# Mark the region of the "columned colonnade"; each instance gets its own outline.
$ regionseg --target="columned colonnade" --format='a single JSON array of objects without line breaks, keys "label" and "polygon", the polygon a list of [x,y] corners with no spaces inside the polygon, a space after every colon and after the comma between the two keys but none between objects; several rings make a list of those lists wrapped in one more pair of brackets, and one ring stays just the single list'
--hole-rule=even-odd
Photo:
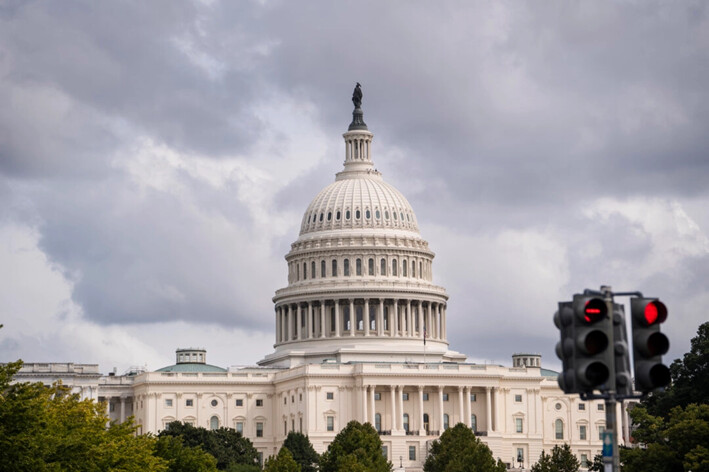
[{"label": "columned colonnade", "polygon": [[427,338],[435,340],[445,340],[446,326],[446,303],[421,300],[373,298],[343,298],[297,303],[283,303],[276,306],[276,344],[288,342],[321,338],[334,338],[359,335],[369,336],[408,337],[422,337],[425,328]]}]

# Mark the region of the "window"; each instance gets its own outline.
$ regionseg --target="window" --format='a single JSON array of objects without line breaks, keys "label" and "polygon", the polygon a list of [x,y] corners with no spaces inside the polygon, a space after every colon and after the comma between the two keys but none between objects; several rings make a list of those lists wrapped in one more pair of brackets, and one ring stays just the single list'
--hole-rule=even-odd
[{"label": "window", "polygon": [[410,447],[409,445],[409,460],[411,461],[415,461],[416,459],[416,446],[411,445]]},{"label": "window", "polygon": [[350,268],[349,259],[345,259],[344,262],[343,271],[343,275],[345,276],[349,276],[350,274]]},{"label": "window", "polygon": [[295,398],[293,394],[291,397],[291,403],[295,403]]},{"label": "window", "polygon": [[603,440],[603,438],[605,431],[605,426],[601,425],[599,425],[598,428],[598,438],[599,440]]},{"label": "window", "polygon": [[350,210],[346,210],[345,217],[348,221],[349,220],[351,215]]},{"label": "window", "polygon": [[374,397],[375,401],[380,401],[381,399],[381,393],[379,392],[375,392]]},{"label": "window", "polygon": [[243,406],[243,399],[236,399],[236,406],[239,407]]},{"label": "window", "polygon": [[388,459],[388,447],[386,445],[382,445],[382,454],[384,457]]},{"label": "window", "polygon": [[326,263],[323,259],[321,262],[321,278],[327,277],[326,276]]},{"label": "window", "polygon": [[380,272],[383,276],[387,275],[387,266],[386,261],[385,259],[381,259],[380,264]]},{"label": "window", "polygon": [[423,401],[429,401],[429,393],[425,393],[424,391],[423,396]]},{"label": "window", "polygon": [[359,209],[358,208],[355,212],[355,217],[356,219],[360,219],[361,215],[361,213]]},{"label": "window", "polygon": [[303,279],[306,280],[307,278],[307,263],[304,262],[303,265]]},{"label": "window", "polygon": [[419,277],[423,277],[422,262],[419,262]]},{"label": "window", "polygon": [[380,217],[381,215],[379,210],[378,209],[375,211],[375,215],[376,219],[380,219]]},{"label": "window", "polygon": [[602,403],[598,403],[597,406],[597,410],[599,411],[603,411],[604,409],[604,404]]},{"label": "window", "polygon": [[288,404],[287,403],[287,396],[286,398],[284,395],[283,400],[284,405]]},{"label": "window", "polygon": [[216,399],[212,399],[210,403],[212,407],[216,407],[218,405],[218,401]]},{"label": "window", "polygon": [[311,264],[311,278],[315,278],[316,276],[316,265],[315,261],[312,261]]},{"label": "window", "polygon": [[326,395],[326,399],[329,400],[333,400],[334,398],[334,392],[327,392]]},{"label": "window", "polygon": [[299,433],[302,433],[303,427],[303,418],[301,418],[303,417],[299,418]]},{"label": "window", "polygon": [[447,393],[443,393],[443,401],[447,402],[448,400],[449,402],[449,394]]},{"label": "window", "polygon": [[582,453],[580,462],[581,462],[581,467],[586,468],[589,466],[588,455],[589,454]]},{"label": "window", "polygon": [[244,423],[242,422],[236,422],[235,427],[236,432],[237,432],[243,435],[243,429]]},{"label": "window", "polygon": [[524,449],[522,448],[517,448],[517,462],[519,463],[523,463],[524,461]]},{"label": "window", "polygon": [[412,261],[411,264],[411,276],[415,278],[416,276],[416,266],[415,261]]},{"label": "window", "polygon": [[327,431],[334,431],[334,416],[327,416]]},{"label": "window", "polygon": [[371,217],[371,213],[369,209],[368,209],[365,211],[365,215],[366,219],[370,219]]},{"label": "window", "polygon": [[283,434],[286,435],[287,435],[287,421],[284,421],[283,424],[283,432],[284,430]]},{"label": "window", "polygon": [[409,430],[409,415],[408,413],[404,413],[403,416],[403,427],[406,432],[410,431]]},{"label": "window", "polygon": [[332,212],[328,212],[327,217],[327,221],[331,221],[332,217]]},{"label": "window", "polygon": [[470,421],[470,425],[471,429],[475,432],[477,431],[477,418],[475,414],[472,414],[471,417]]},{"label": "window", "polygon": [[185,403],[186,407],[192,407],[193,405],[193,399],[186,399],[186,401]]},{"label": "window", "polygon": [[173,400],[171,399],[166,399],[165,402],[165,406],[168,407],[172,407],[173,405]]},{"label": "window", "polygon": [[582,411],[585,410],[585,403],[579,403],[578,408],[578,410]]},{"label": "window", "polygon": [[263,437],[263,426],[264,426],[263,422],[257,422],[256,425],[256,437]]},{"label": "window", "polygon": [[581,440],[586,440],[587,436],[587,429],[585,425],[580,425],[579,428],[579,435]]},{"label": "window", "polygon": [[402,392],[402,400],[404,401],[408,401],[409,399],[409,393],[404,392],[403,394]]},{"label": "window", "polygon": [[291,421],[291,431],[295,431],[295,421],[293,418]]},{"label": "window", "polygon": [[423,416],[423,421],[424,431],[425,429],[428,433],[430,423],[429,416],[427,413],[424,413]]},{"label": "window", "polygon": [[332,261],[332,270],[331,274],[333,277],[337,276],[337,261],[338,260],[334,259]]},{"label": "window", "polygon": [[402,262],[402,276],[407,277],[407,268],[408,264],[406,259],[405,258]]},{"label": "window", "polygon": [[516,433],[523,433],[523,418],[515,418],[515,423]]},{"label": "window", "polygon": [[263,407],[263,399],[256,399],[256,406],[259,407]]},{"label": "window", "polygon": [[338,210],[336,213],[336,220],[338,220],[339,221],[341,217],[341,212]]},{"label": "window", "polygon": [[563,426],[563,422],[560,418],[555,421],[555,439],[559,440],[563,440],[564,439]]},{"label": "window", "polygon": [[398,275],[397,270],[398,270],[398,266],[397,259],[393,259],[392,262],[392,276],[396,276]]},{"label": "window", "polygon": [[374,261],[371,257],[368,261],[368,275],[370,276],[374,276]]},{"label": "window", "polygon": [[381,432],[381,414],[377,413],[375,415],[375,428],[377,432]]},{"label": "window", "polygon": [[470,396],[470,402],[476,402],[476,395],[475,393],[471,393]]},{"label": "window", "polygon": [[299,401],[302,402],[303,398],[303,394],[301,393],[299,393]]},{"label": "window", "polygon": [[520,403],[518,402],[522,402],[522,395],[520,394],[516,394],[514,397],[514,401]]},{"label": "window", "polygon": [[443,429],[445,430],[449,429],[449,416],[448,414],[444,414],[443,417]]},{"label": "window", "polygon": [[322,222],[324,218],[324,213],[321,213],[319,219],[320,222]]},{"label": "window", "polygon": [[356,274],[357,276],[361,276],[362,274],[362,263],[361,259],[357,258],[356,261]]},{"label": "window", "polygon": [[219,429],[219,418],[216,416],[212,416],[210,419],[210,429],[213,430]]}]

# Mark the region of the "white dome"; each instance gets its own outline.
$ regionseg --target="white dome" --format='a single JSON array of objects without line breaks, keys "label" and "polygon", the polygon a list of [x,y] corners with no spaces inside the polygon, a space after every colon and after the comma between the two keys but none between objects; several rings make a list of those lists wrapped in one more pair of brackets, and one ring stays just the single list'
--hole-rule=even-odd
[{"label": "white dome", "polygon": [[408,201],[397,189],[383,181],[379,173],[373,170],[371,173],[360,173],[340,179],[324,188],[311,202],[303,217],[300,235],[313,232],[343,229],[388,228],[419,233],[415,215]]}]

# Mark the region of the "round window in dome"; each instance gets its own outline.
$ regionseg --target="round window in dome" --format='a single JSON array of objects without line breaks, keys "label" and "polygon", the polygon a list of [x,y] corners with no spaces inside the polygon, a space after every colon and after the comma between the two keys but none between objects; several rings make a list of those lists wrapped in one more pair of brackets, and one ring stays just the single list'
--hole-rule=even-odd
[{"label": "round window in dome", "polygon": [[214,398],[211,402],[211,404],[214,408],[215,407],[218,405],[218,401],[215,399]]},{"label": "round window in dome", "polygon": [[336,213],[336,220],[339,221],[341,217],[341,212],[338,210]]},{"label": "round window in dome", "polygon": [[328,212],[327,221],[331,221],[332,219],[332,212]]},{"label": "round window in dome", "polygon": [[380,219],[381,215],[380,216],[380,212],[381,211],[377,210],[376,209],[375,214],[376,219]]},{"label": "round window in dome", "polygon": [[355,211],[355,219],[360,219],[361,215],[361,213],[359,209]]},{"label": "round window in dome", "polygon": [[369,209],[367,209],[365,213],[366,219],[370,219],[371,217],[371,213]]},{"label": "round window in dome", "polygon": [[324,218],[324,213],[321,213],[320,216],[319,221],[322,222]]},{"label": "round window in dome", "polygon": [[347,210],[345,214],[345,219],[349,220],[351,216],[351,214],[350,210]]}]

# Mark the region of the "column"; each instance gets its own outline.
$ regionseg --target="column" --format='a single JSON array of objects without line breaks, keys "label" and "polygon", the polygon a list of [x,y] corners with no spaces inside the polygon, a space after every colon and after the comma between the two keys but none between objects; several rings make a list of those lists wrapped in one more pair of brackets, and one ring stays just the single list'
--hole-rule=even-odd
[{"label": "column", "polygon": [[494,427],[495,431],[504,431],[504,428],[500,428],[499,417],[499,400],[500,396],[499,387],[494,389],[494,401],[495,405],[494,414]]},{"label": "column", "polygon": [[325,335],[325,329],[326,325],[325,318],[325,308],[326,310],[325,300],[321,300],[320,305],[320,338],[323,338]]},{"label": "column", "polygon": [[418,309],[418,315],[419,333],[419,337],[423,338],[424,324],[424,315],[423,304],[420,300],[419,302]]},{"label": "column", "polygon": [[418,417],[419,435],[424,437],[425,433],[424,424],[423,420],[424,410],[423,405],[424,407],[423,396],[423,387],[418,385]]},{"label": "column", "polygon": [[407,300],[406,310],[407,328],[407,335],[409,336],[413,336],[414,332],[414,327],[412,321],[411,300]]},{"label": "column", "polygon": [[363,314],[364,332],[365,336],[369,336],[370,332],[370,316],[369,299],[365,298],[364,310]]},{"label": "column", "polygon": [[471,425],[471,403],[470,399],[471,391],[471,387],[464,387],[464,422],[469,428]]},{"label": "column", "polygon": [[[403,416],[404,412],[403,403],[403,390],[404,386],[398,386],[398,399],[399,405],[397,419],[398,430],[403,430]],[[408,426],[411,428],[411,421]]]},{"label": "column", "polygon": [[376,387],[377,386],[373,385],[369,387],[369,400],[370,410],[369,417],[373,426],[374,424],[375,426],[376,405],[375,400],[375,391]]},{"label": "column", "polygon": [[125,405],[126,397],[122,395],[120,398],[120,423],[123,423],[125,420]]},{"label": "column", "polygon": [[308,302],[308,313],[306,322],[307,334],[307,339],[311,339],[313,336],[314,329],[313,322],[313,317],[312,302]]},{"label": "column", "polygon": [[441,324],[441,339],[446,339],[447,337],[446,316],[446,307],[445,303],[442,307]]},{"label": "column", "polygon": [[435,303],[433,308],[432,317],[432,325],[431,325],[433,336],[434,338],[438,339],[438,313],[439,303]]},{"label": "column", "polygon": [[396,387],[392,385],[390,388],[391,413],[391,429],[392,431],[396,430],[396,419],[397,415],[396,410]]},{"label": "column", "polygon": [[285,310],[284,323],[284,328],[285,341],[289,341],[290,339],[290,320],[291,316],[290,311],[290,305],[287,305]]},{"label": "column", "polygon": [[377,314],[377,335],[382,337],[383,333],[383,328],[384,306],[384,299],[380,299],[379,310]]},{"label": "column", "polygon": [[368,416],[368,386],[363,386],[361,391],[362,397],[362,404],[363,418],[362,423],[366,423],[369,421]]},{"label": "column", "polygon": [[394,315],[390,314],[390,323],[392,331],[392,336],[397,338],[399,329],[398,308],[398,299],[393,299],[393,314]]},{"label": "column", "polygon": [[492,419],[491,396],[491,387],[486,387],[486,426],[488,432],[492,431]]},{"label": "column", "polygon": [[425,323],[427,334],[429,338],[432,338],[432,332],[431,327],[432,329],[431,320],[431,302],[429,302],[426,307],[425,319]]},{"label": "column", "polygon": [[444,415],[443,406],[444,402],[443,401],[443,387],[439,385],[438,390],[439,418],[438,417],[439,423],[438,427],[439,433],[440,434],[442,434],[444,426],[443,413]]},{"label": "column", "polygon": [[335,337],[339,337],[340,335],[340,314],[339,299],[335,299]]},{"label": "column", "polygon": [[299,303],[296,307],[297,313],[296,319],[297,325],[297,327],[295,331],[297,332],[297,339],[299,340],[303,339],[303,334],[302,309]]},{"label": "column", "polygon": [[281,319],[280,318],[279,307],[275,307],[275,316],[276,324],[275,322],[276,328],[276,343],[279,343],[281,340],[280,334],[281,328],[280,323]]},{"label": "column", "polygon": [[355,336],[356,314],[354,308],[354,299],[349,299],[349,309],[350,313],[349,317],[350,319],[350,336]]},{"label": "column", "polygon": [[464,394],[463,396],[464,391],[462,386],[458,386],[458,392],[459,414],[459,418],[458,422],[462,422],[464,424],[468,424],[469,422],[464,420],[464,407],[463,400]]}]

